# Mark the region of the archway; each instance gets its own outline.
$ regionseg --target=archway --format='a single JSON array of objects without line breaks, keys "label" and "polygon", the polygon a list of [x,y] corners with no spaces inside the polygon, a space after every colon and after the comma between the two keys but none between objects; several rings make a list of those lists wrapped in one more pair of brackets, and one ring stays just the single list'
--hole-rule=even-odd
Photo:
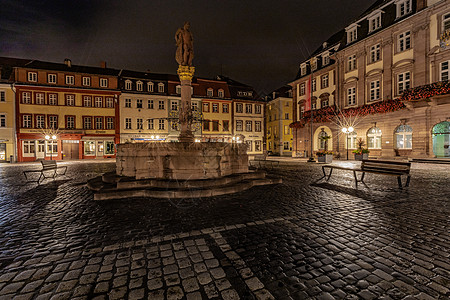
[{"label": "archway", "polygon": [[[330,128],[326,126],[321,126],[315,130],[314,137],[313,142],[314,140],[314,151],[323,150],[325,150],[332,151],[333,147],[333,143],[332,132]],[[329,137],[327,138],[323,139],[325,138],[323,137]]]},{"label": "archway", "polygon": [[434,153],[436,157],[450,157],[450,122],[446,121],[438,123],[434,126],[432,130],[433,152]]}]

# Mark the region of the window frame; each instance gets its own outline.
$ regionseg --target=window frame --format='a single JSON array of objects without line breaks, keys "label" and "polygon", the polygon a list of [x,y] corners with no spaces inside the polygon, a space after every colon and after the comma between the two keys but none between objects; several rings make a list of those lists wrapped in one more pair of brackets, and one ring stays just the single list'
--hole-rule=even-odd
[{"label": "window frame", "polygon": [[357,89],[356,86],[349,86],[351,87],[347,87],[346,92],[347,92],[346,94],[347,98],[346,96],[347,101],[346,102],[346,106],[353,106],[357,104],[356,93]]},{"label": "window frame", "polygon": [[58,94],[56,93],[48,93],[47,96],[47,103],[48,105],[52,105],[57,106],[58,104]]},{"label": "window frame", "polygon": [[[34,94],[35,98],[35,104],[40,105],[45,105],[45,93],[39,92],[37,92]],[[38,99],[42,100],[38,102]]]},{"label": "window frame", "polygon": [[82,79],[82,85],[85,86],[91,86],[91,77],[87,76],[83,76]]},{"label": "window frame", "polygon": [[165,110],[165,101],[163,100],[159,100],[158,105],[158,110]]},{"label": "window frame", "polygon": [[236,131],[242,132],[243,130],[243,120],[236,120]]},{"label": "window frame", "polygon": [[124,129],[126,129],[131,130],[132,128],[132,119],[130,118],[125,118],[124,125],[125,125]]},{"label": "window frame", "polygon": [[75,76],[73,75],[65,75],[65,84],[68,85],[75,85]]},{"label": "window frame", "polygon": [[377,79],[376,79],[369,82],[369,102],[372,102],[377,101],[381,99],[381,80]]},{"label": "window frame", "polygon": [[[57,84],[57,74],[53,73],[48,73],[47,76],[47,83],[52,84]],[[55,80],[51,80],[51,78],[53,79]]]},{"label": "window frame", "polygon": [[397,53],[403,52],[408,50],[412,49],[412,41],[411,30],[407,30],[403,32],[402,32],[397,35]]},{"label": "window frame", "polygon": [[[412,72],[410,71],[406,71],[401,73],[396,74],[396,91],[397,95],[401,95],[403,92],[404,91],[411,88],[412,86]],[[401,76],[405,78],[400,79]],[[407,76],[407,74],[409,78],[406,78]]]},{"label": "window frame", "polygon": [[28,71],[27,74],[27,81],[30,82],[36,82],[34,83],[38,82],[38,73],[33,71]]},{"label": "window frame", "polygon": [[371,46],[369,52],[370,53],[369,58],[369,63],[373,63],[377,62],[381,60],[381,46],[378,42],[378,44],[374,45]]},{"label": "window frame", "polygon": [[[446,60],[448,61],[444,61],[440,62],[439,67],[439,81],[448,81],[450,78],[450,60]],[[445,70],[443,70],[443,64],[446,64],[447,66]],[[444,80],[444,76],[445,74],[445,78]]]},{"label": "window frame", "polygon": [[[75,129],[76,127],[76,116],[74,115],[66,115],[65,118],[65,128],[68,129]],[[70,123],[73,123],[73,126],[69,126]],[[71,119],[70,121],[68,120]]]},{"label": "window frame", "polygon": [[[75,106],[75,94],[65,94],[65,105],[68,106]],[[71,98],[71,100],[68,99]]]},{"label": "window frame", "polygon": [[[413,9],[412,4],[413,4],[411,0],[397,0],[396,5],[396,18],[400,18],[412,13]],[[405,8],[403,13],[402,10],[403,8]],[[409,8],[408,6],[409,3]]]},{"label": "window frame", "polygon": [[88,95],[84,95],[82,96],[83,102],[83,107],[93,107],[92,104],[93,104],[92,101],[92,96]]}]

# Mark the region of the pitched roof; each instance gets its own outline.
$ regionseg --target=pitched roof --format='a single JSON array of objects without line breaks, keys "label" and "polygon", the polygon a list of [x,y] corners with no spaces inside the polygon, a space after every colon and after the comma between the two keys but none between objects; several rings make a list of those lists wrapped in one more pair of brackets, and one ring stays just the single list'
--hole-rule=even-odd
[{"label": "pitched roof", "polygon": [[27,59],[14,58],[6,57],[0,57],[0,76],[1,74],[0,80],[3,81],[7,81],[11,79],[10,77],[11,77],[13,70],[14,67],[19,67],[24,65],[29,62],[31,61]]},{"label": "pitched roof", "polygon": [[22,67],[25,67],[35,69],[51,70],[58,71],[72,72],[81,73],[96,74],[114,76],[118,76],[120,70],[115,69],[98,67],[86,66],[76,65],[72,64],[70,67],[64,63],[45,62],[37,60],[33,60]]}]

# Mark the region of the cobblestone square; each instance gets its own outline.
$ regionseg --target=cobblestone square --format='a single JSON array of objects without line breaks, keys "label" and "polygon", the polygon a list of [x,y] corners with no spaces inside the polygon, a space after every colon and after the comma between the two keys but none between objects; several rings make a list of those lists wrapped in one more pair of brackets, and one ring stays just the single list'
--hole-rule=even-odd
[{"label": "cobblestone square", "polygon": [[396,180],[388,176],[369,174],[366,178],[367,187],[355,189],[352,172],[337,171],[329,182],[314,183],[321,175],[320,165],[291,159],[280,162],[280,166],[268,171],[269,175],[282,177],[283,184],[256,187],[238,194],[196,200],[194,206],[181,209],[173,206],[170,201],[158,199],[134,199],[111,201],[94,201],[92,192],[85,186],[86,180],[115,169],[115,163],[103,161],[59,163],[68,166],[67,177],[61,176],[55,180],[47,179],[40,185],[25,182],[22,171],[40,167],[37,163],[0,165],[0,299],[291,299],[450,299],[450,241],[449,237],[450,165],[412,163],[411,187],[402,190],[398,189]]}]

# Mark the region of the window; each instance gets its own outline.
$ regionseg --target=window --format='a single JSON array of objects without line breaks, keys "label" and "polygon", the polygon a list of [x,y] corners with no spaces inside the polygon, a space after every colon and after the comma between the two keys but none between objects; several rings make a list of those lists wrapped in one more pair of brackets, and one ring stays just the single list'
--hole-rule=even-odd
[{"label": "window", "polygon": [[71,94],[67,94],[65,95],[66,101],[66,106],[74,106],[75,104],[75,95]]},{"label": "window", "polygon": [[179,129],[178,122],[174,121],[170,121],[172,131],[173,130],[178,131]]},{"label": "window", "polygon": [[171,101],[171,110],[173,111],[177,111],[178,109],[178,102],[176,101]]},{"label": "window", "polygon": [[290,133],[290,129],[288,125],[284,125],[284,135],[289,135]]},{"label": "window", "polygon": [[380,80],[370,81],[370,101],[380,100]]},{"label": "window", "polygon": [[83,117],[83,128],[86,129],[92,129],[92,117]]},{"label": "window", "polygon": [[318,135],[318,141],[319,149],[323,149],[328,150],[328,141],[329,137],[327,133],[324,131],[323,127],[322,130]]},{"label": "window", "polygon": [[325,54],[325,56],[324,54],[322,58],[323,64],[324,66],[328,65],[330,63],[330,59],[329,54]]},{"label": "window", "polygon": [[213,89],[207,89],[207,97],[213,97]]},{"label": "window", "polygon": [[255,121],[255,132],[261,132],[261,121]]},{"label": "window", "polygon": [[203,103],[203,112],[209,112],[209,103]]},{"label": "window", "polygon": [[313,57],[310,61],[311,70],[313,71],[317,70],[317,58],[315,57]]},{"label": "window", "polygon": [[125,118],[125,129],[132,129],[131,124],[131,118]]},{"label": "window", "polygon": [[115,125],[114,127],[114,117],[106,117],[106,129],[110,130],[114,129]]},{"label": "window", "polygon": [[397,75],[397,94],[399,95],[403,93],[403,91],[404,91],[410,88],[411,82],[410,84],[411,77],[410,72],[406,72]]},{"label": "window", "polygon": [[48,74],[47,77],[48,83],[55,84],[57,83],[57,75],[55,74]]},{"label": "window", "polygon": [[92,105],[92,97],[90,96],[83,96],[83,106],[86,107],[91,107]]},{"label": "window", "polygon": [[246,140],[247,150],[248,151],[252,151],[252,141],[248,140],[247,142]]},{"label": "window", "polygon": [[222,112],[224,113],[228,113],[229,111],[229,105],[227,104],[222,104]]},{"label": "window", "polygon": [[68,85],[74,85],[75,83],[74,76],[70,75],[66,75],[65,78],[65,83]]},{"label": "window", "polygon": [[243,121],[241,120],[236,120],[236,131],[243,131]]},{"label": "window", "polygon": [[246,121],[246,130],[247,132],[251,132],[252,130],[252,121]]},{"label": "window", "polygon": [[27,104],[31,104],[32,100],[31,102],[31,93],[29,92],[22,92],[22,103]]},{"label": "window", "polygon": [[50,115],[48,118],[49,122],[48,121],[49,125],[49,128],[55,129],[58,128],[58,116],[54,115]]},{"label": "window", "polygon": [[284,143],[283,141],[283,149],[285,150],[289,150],[289,141],[285,141]]},{"label": "window", "polygon": [[398,39],[398,52],[401,52],[407,50],[411,48],[411,38],[410,31],[406,31],[406,32],[399,34]]},{"label": "window", "polygon": [[99,108],[103,107],[103,101],[102,97],[95,97],[95,107],[99,107]]},{"label": "window", "polygon": [[165,130],[165,120],[161,119],[159,121],[159,130]]},{"label": "window", "polygon": [[329,78],[328,74],[324,74],[326,75],[323,75],[321,79],[323,80],[321,82],[322,88],[327,88],[329,85]]},{"label": "window", "polygon": [[104,88],[108,87],[108,79],[106,78],[100,78],[100,87],[104,87]]},{"label": "window", "polygon": [[223,98],[224,96],[224,90],[220,89],[218,91],[218,96],[219,98]]},{"label": "window", "polygon": [[131,99],[127,98],[125,100],[125,107],[127,108],[131,108]]},{"label": "window", "polygon": [[450,30],[450,14],[447,14],[443,16],[442,21],[442,32],[444,32]]},{"label": "window", "polygon": [[300,96],[301,96],[305,95],[306,85],[305,83],[302,83],[300,86],[299,92]]},{"label": "window", "polygon": [[357,26],[350,27],[352,28],[347,29],[347,43],[351,43],[357,40]]},{"label": "window", "polygon": [[110,155],[114,154],[115,150],[115,147],[114,142],[110,141],[106,141],[105,144],[105,153],[106,155]]},{"label": "window", "polygon": [[302,76],[306,75],[307,67],[306,69],[306,64],[303,64],[303,66],[302,64],[300,68],[301,72],[301,76]]},{"label": "window", "polygon": [[35,152],[35,142],[33,141],[23,141],[23,153],[26,154],[34,154]]},{"label": "window", "polygon": [[302,119],[304,115],[305,110],[305,106],[301,106],[300,109],[300,114],[299,119]]},{"label": "window", "polygon": [[95,117],[95,129],[99,130],[103,129],[103,117]]},{"label": "window", "polygon": [[191,102],[191,107],[192,111],[198,111],[198,102]]},{"label": "window", "polygon": [[31,128],[32,126],[31,115],[23,115],[22,120],[22,127],[25,128]]},{"label": "window", "polygon": [[84,155],[95,155],[96,151],[96,146],[95,141],[84,141]]},{"label": "window", "polygon": [[164,84],[163,83],[159,83],[158,86],[158,92],[160,93],[164,93]]},{"label": "window", "polygon": [[377,127],[373,127],[371,128],[370,128],[367,134],[367,140],[368,148],[371,149],[381,149],[381,138],[382,134],[380,129]]},{"label": "window", "polygon": [[114,108],[114,99],[111,97],[106,97],[106,107],[109,108]]},{"label": "window", "polygon": [[181,87],[182,86],[178,85],[176,87],[176,94],[181,94]]},{"label": "window", "polygon": [[219,121],[217,120],[213,120],[212,123],[212,130],[215,131],[219,131]]},{"label": "window", "polygon": [[236,103],[236,113],[243,113],[243,104],[241,103]]},{"label": "window", "polygon": [[356,87],[352,87],[347,89],[347,105],[355,105],[356,103]]},{"label": "window", "polygon": [[69,129],[75,129],[75,116],[66,116],[66,128]]},{"label": "window", "polygon": [[90,86],[91,84],[91,78],[89,77],[83,77],[82,80],[82,85],[85,86]]},{"label": "window", "polygon": [[0,102],[6,102],[6,92],[4,91],[0,91]]},{"label": "window", "polygon": [[289,120],[289,113],[285,113],[285,120]]},{"label": "window", "polygon": [[143,108],[143,100],[141,99],[137,99],[136,102],[136,108],[140,109]]},{"label": "window", "polygon": [[147,101],[148,107],[148,109],[154,109],[154,100],[149,100]]},{"label": "window", "polygon": [[44,93],[36,93],[35,96],[35,104],[39,104],[41,105],[45,104],[45,97]]},{"label": "window", "polygon": [[126,80],[125,83],[125,89],[127,90],[131,90],[132,88],[132,81],[128,80]]},{"label": "window", "polygon": [[329,101],[328,97],[325,99],[321,100],[321,108],[327,107],[329,105]]},{"label": "window", "polygon": [[246,112],[247,114],[251,114],[252,112],[252,104],[246,104],[245,106]]},{"label": "window", "polygon": [[378,13],[378,14],[368,19],[369,23],[369,32],[375,31],[381,27],[381,12]]},{"label": "window", "polygon": [[143,128],[143,119],[139,118],[135,121],[137,121],[137,127],[135,127],[139,130],[142,130]]},{"label": "window", "polygon": [[399,125],[395,131],[396,143],[396,149],[412,149],[412,131],[413,131],[411,127],[407,125]]},{"label": "window", "polygon": [[165,108],[165,101],[163,100],[159,100],[159,107],[158,105],[159,110],[164,110]]},{"label": "window", "polygon": [[370,62],[372,63],[380,60],[381,56],[380,44],[379,44],[372,46],[370,49]]},{"label": "window", "polygon": [[142,81],[138,81],[136,84],[136,87],[137,91],[143,91],[143,83]]},{"label": "window", "polygon": [[0,114],[0,128],[5,128],[6,126],[6,114]]},{"label": "window", "polygon": [[36,115],[36,128],[45,128],[45,116],[43,115]]},{"label": "window", "polygon": [[396,6],[397,4],[397,18],[404,16],[412,12],[412,1],[410,0],[400,0],[402,1],[397,1]]},{"label": "window", "polygon": [[261,141],[255,141],[255,151],[261,151]]},{"label": "window", "polygon": [[255,114],[261,114],[262,110],[262,106],[260,105],[255,105]]},{"label": "window", "polygon": [[356,69],[356,54],[349,56],[347,60],[347,63],[348,71],[351,71]]},{"label": "window", "polygon": [[312,82],[312,91],[316,91],[316,79],[313,79]]},{"label": "window", "polygon": [[152,82],[148,82],[147,84],[148,92],[153,92],[154,90],[154,84]]},{"label": "window", "polygon": [[348,149],[355,149],[357,148],[356,143],[357,138],[357,134],[354,130],[353,132],[347,134],[347,141]]},{"label": "window", "polygon": [[148,124],[148,128],[146,129],[153,130],[154,128],[154,121],[153,119],[149,119],[147,120]]},{"label": "window", "polygon": [[212,106],[212,112],[218,113],[219,111],[219,105],[217,103],[213,103]]},{"label": "window", "polygon": [[203,131],[208,131],[210,130],[209,121],[210,120],[203,120]]},{"label": "window", "polygon": [[222,131],[229,131],[229,121],[227,120],[223,120],[222,123]]},{"label": "window", "polygon": [[37,73],[35,72],[28,72],[28,81],[31,82],[37,82]]},{"label": "window", "polygon": [[48,104],[51,105],[56,105],[58,104],[58,100],[57,96],[59,95],[56,94],[48,94]]},{"label": "window", "polygon": [[445,61],[440,64],[440,76],[439,80],[442,81],[448,81],[449,79],[449,61]]}]

